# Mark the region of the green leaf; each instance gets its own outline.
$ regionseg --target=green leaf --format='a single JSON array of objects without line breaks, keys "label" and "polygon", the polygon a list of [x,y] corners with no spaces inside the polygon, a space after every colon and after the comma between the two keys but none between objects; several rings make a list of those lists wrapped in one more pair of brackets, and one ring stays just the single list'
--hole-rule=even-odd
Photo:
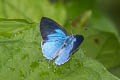
[{"label": "green leaf", "polygon": [[[65,19],[66,13],[64,6],[60,3],[52,4],[47,0],[33,0],[35,1],[31,0],[10,0],[12,1],[8,0],[0,0],[0,18],[4,18],[15,19],[26,19],[31,22],[40,22],[40,18],[44,16],[52,18],[56,20],[57,21],[59,21],[59,23],[63,24]],[[59,16],[54,16],[57,15],[58,15],[59,13]]]},{"label": "green leaf", "polygon": [[[92,59],[85,56],[83,51],[81,48],[73,55],[72,56],[70,60],[64,64],[60,66],[57,66],[55,73],[54,71],[54,67],[51,61],[50,68],[49,70],[48,67],[49,65],[47,60],[42,62],[40,61],[44,58],[41,51],[40,42],[41,41],[39,29],[39,24],[34,23],[28,24],[30,23],[21,22],[21,20],[19,20],[17,21],[20,24],[16,24],[16,26],[21,26],[19,27],[15,27],[11,29],[14,36],[10,37],[6,37],[1,34],[0,36],[2,36],[6,38],[8,38],[6,42],[6,39],[0,39],[0,80],[15,80],[13,79],[20,80],[22,79],[27,80],[66,80],[70,79],[71,80],[119,80],[118,78],[114,76],[106,70],[104,66],[98,62]],[[11,23],[12,24],[14,25],[14,23],[8,20],[6,20],[6,25]],[[21,29],[22,26],[24,28],[22,28],[22,32],[17,34],[14,32],[21,30]],[[11,28],[11,26],[9,26],[6,28],[9,32],[9,28]],[[28,26],[26,30],[26,28],[25,24],[26,25]],[[3,28],[3,26],[0,26],[0,28]],[[16,21],[17,20],[11,20],[14,21],[16,22]],[[3,22],[2,19],[0,22]],[[25,25],[21,25],[23,26],[20,25],[23,24]]]},{"label": "green leaf", "polygon": [[30,23],[22,19],[13,19],[15,20],[11,19],[7,20],[9,19],[0,19],[0,27],[1,25],[0,30],[0,35],[2,36],[11,37],[13,33],[14,34],[19,32],[23,32],[21,31],[30,27]]}]

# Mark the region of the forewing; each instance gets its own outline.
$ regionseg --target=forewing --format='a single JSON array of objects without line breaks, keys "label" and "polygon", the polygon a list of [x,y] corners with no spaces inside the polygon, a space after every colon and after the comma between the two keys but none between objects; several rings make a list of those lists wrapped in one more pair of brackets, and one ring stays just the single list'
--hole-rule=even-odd
[{"label": "forewing", "polygon": [[67,45],[61,49],[59,54],[61,54],[56,58],[55,63],[56,65],[60,65],[63,64],[68,61],[72,53],[77,49],[78,49],[78,48],[82,42],[83,41],[83,37],[79,35],[76,35],[70,44]]},{"label": "forewing", "polygon": [[54,21],[48,18],[44,17],[42,17],[40,24],[40,32],[43,40],[48,40],[53,39],[51,40],[55,39],[53,40],[58,39],[56,40],[64,38],[67,36],[67,32],[58,24]]}]

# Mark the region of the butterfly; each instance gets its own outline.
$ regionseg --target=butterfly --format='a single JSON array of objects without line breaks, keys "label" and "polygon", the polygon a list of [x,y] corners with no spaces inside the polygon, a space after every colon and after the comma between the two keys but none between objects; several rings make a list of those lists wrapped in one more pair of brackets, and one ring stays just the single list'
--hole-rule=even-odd
[{"label": "butterfly", "polygon": [[51,19],[46,17],[42,17],[41,19],[40,26],[40,32],[42,37],[41,46],[43,55],[46,59],[51,60],[55,59],[54,64],[59,65],[63,64],[69,60],[71,56],[79,47],[82,42],[83,42],[84,38],[82,35],[75,35],[71,34],[69,37],[65,29],[58,24],[54,21]]}]

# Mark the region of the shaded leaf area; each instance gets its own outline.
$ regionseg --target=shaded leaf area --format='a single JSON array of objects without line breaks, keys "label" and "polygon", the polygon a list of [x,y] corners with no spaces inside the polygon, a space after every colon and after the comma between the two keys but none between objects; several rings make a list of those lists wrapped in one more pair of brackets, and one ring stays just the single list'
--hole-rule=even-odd
[{"label": "shaded leaf area", "polygon": [[[55,73],[54,71],[53,60],[50,65],[50,69],[48,69],[48,65],[49,66],[47,59],[46,61],[42,61],[44,58],[41,52],[40,41],[41,41],[39,29],[39,25],[35,23],[30,23],[32,24],[22,22],[18,20],[19,25],[18,23],[16,26],[18,26],[22,24],[24,24],[28,25],[28,28],[26,30],[26,26],[22,25],[23,29],[20,33],[16,33],[17,29],[19,32],[19,28],[21,29],[21,27],[14,27],[12,30],[13,30],[13,36],[7,37],[1,34],[0,33],[0,37],[2,37],[2,39],[0,39],[0,76],[0,80],[15,80],[13,79],[20,80],[22,79],[27,80],[66,80],[70,79],[71,80],[110,80],[119,80],[118,78],[114,76],[106,70],[104,66],[98,62],[89,58],[84,55],[84,50],[83,52],[82,48],[75,53],[68,62],[60,66],[57,66]],[[11,22],[6,22],[7,25],[7,23],[9,24]],[[0,27],[0,28],[4,26],[5,25],[1,26]],[[1,20],[0,22],[2,22]],[[9,27],[8,28],[9,30]]]},{"label": "shaded leaf area", "polygon": [[120,54],[119,51],[119,47],[120,49],[118,39],[112,34],[105,32],[98,31],[96,30],[97,32],[94,31],[95,35],[90,34],[90,36],[86,36],[86,39],[88,39],[84,41],[87,43],[84,43],[82,47],[83,47],[86,52],[86,55],[89,56],[90,56],[98,60],[104,64],[108,69],[118,65],[120,64],[119,59]]},{"label": "shaded leaf area", "polygon": [[[119,77],[120,77],[119,73],[120,75],[120,65],[116,65],[116,66],[109,69],[111,72]],[[120,54],[120,49],[119,50],[118,54],[119,52]],[[118,47],[120,48],[120,46]]]},{"label": "shaded leaf area", "polygon": [[[84,35],[85,39],[85,40],[82,46],[81,46],[83,49],[85,53],[85,55],[93,58],[99,61],[103,64],[104,64],[107,69],[114,72],[112,68],[117,67],[119,64],[120,66],[120,51],[119,53],[120,46],[119,48],[120,44],[118,33],[116,29],[114,24],[108,17],[104,16],[104,14],[100,11],[96,2],[96,0],[75,0],[77,1],[70,0],[72,1],[68,2],[66,6],[67,10],[67,18],[69,19],[71,16],[73,19],[73,23],[76,23],[74,24],[72,29],[73,31],[73,33],[80,34]],[[70,21],[67,21],[65,25],[69,30],[70,25],[67,23]],[[87,25],[81,23],[83,19],[86,19],[84,23],[87,23]],[[88,14],[90,13],[91,10],[92,15]],[[70,30],[67,31],[70,33]],[[114,75],[118,75],[120,74],[116,74]],[[87,29],[87,30],[84,29],[88,28]],[[116,72],[119,73],[119,72],[120,71]],[[86,13],[87,11],[87,15]],[[85,17],[86,16],[88,17]]]},{"label": "shaded leaf area", "polygon": [[111,73],[116,75],[116,76],[120,77],[119,73],[120,75],[120,65],[118,65],[110,69],[110,71]]}]

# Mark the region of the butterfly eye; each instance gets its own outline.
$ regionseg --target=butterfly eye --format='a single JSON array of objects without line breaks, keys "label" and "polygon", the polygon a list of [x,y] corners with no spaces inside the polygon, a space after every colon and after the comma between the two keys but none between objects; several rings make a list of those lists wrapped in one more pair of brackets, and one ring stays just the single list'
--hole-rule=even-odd
[{"label": "butterfly eye", "polygon": [[63,47],[64,47],[68,44],[64,43]]}]

